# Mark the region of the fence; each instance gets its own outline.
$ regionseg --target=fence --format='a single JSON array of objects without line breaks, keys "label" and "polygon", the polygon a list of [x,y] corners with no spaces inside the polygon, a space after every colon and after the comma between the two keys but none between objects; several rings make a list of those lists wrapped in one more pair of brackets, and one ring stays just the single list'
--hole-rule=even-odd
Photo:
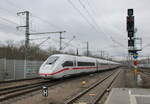
[{"label": "fence", "polygon": [[43,62],[44,61],[29,61],[23,60],[7,59],[0,59],[0,81],[4,80],[19,79],[25,78],[38,77],[38,72],[39,68]]}]

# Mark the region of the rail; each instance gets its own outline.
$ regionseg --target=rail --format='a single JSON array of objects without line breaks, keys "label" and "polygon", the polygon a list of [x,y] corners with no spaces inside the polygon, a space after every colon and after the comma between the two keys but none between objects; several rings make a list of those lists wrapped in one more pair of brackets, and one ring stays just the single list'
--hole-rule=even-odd
[{"label": "rail", "polygon": [[[105,81],[111,77],[113,77],[109,84],[104,88],[106,89],[102,89],[104,90],[100,93],[96,95],[98,96],[95,96],[94,100],[92,100],[92,102],[92,104],[95,104],[100,100],[107,90],[112,84],[119,74],[120,73],[120,69],[118,72],[118,69],[116,73],[113,72],[102,79],[99,79],[99,81],[91,85],[91,86],[80,92],[71,98],[65,101],[64,104],[72,104],[78,102],[80,102],[80,99],[84,99],[85,98],[81,98],[86,94],[90,92],[90,91],[98,86],[104,82],[107,82]],[[90,103],[88,102],[86,101],[86,103]],[[91,101],[90,99],[87,100],[90,100]],[[82,100],[81,101],[82,103]]]}]

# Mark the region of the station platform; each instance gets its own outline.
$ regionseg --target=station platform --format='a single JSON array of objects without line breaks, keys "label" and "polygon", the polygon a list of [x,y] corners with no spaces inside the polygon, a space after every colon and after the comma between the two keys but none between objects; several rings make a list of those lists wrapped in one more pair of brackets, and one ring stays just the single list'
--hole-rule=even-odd
[{"label": "station platform", "polygon": [[146,89],[134,88],[113,88],[110,93],[105,103],[106,104],[150,104],[150,89]]}]

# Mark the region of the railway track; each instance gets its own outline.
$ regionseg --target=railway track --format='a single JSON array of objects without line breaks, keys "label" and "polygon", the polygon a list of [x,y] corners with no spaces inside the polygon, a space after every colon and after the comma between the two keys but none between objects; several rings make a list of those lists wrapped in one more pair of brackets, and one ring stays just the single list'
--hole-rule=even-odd
[{"label": "railway track", "polygon": [[141,70],[139,71],[143,73],[143,74],[150,75],[150,72],[145,71]]},{"label": "railway track", "polygon": [[[11,87],[0,88],[0,102],[2,102],[10,99],[15,98],[19,96],[24,95],[31,92],[37,91],[42,89],[42,85],[43,86],[51,87],[64,82],[69,81],[76,79],[76,77],[71,77],[73,78],[65,79],[52,80],[42,81],[40,79],[40,82],[32,83],[25,84]],[[79,77],[83,77],[85,76],[81,76]]]},{"label": "railway track", "polygon": [[[50,80],[44,81],[46,80],[42,81],[41,80],[38,82],[34,82],[33,84],[33,82],[29,84],[30,83],[16,86],[1,88],[0,89],[0,102],[1,102],[11,99],[18,97],[22,95],[24,95],[28,93],[40,90],[42,90],[42,86],[44,86],[51,87],[64,82],[65,80],[65,82],[68,81],[74,80],[76,78],[70,78],[70,79],[54,80]],[[107,79],[106,77],[105,79]]]},{"label": "railway track", "polygon": [[26,78],[22,79],[12,80],[0,81],[0,84],[4,84],[17,82],[27,81],[31,80],[35,80],[42,79],[40,77],[36,77],[34,78]]},{"label": "railway track", "polygon": [[102,79],[99,79],[99,81],[93,84],[87,88],[78,93],[74,96],[64,102],[64,104],[81,104],[79,103],[88,104],[97,104],[97,102],[99,102],[105,94],[107,91],[107,89],[111,89],[113,84],[113,83],[121,71],[119,70],[118,69],[115,73],[113,72]]},{"label": "railway track", "polygon": [[48,83],[51,81],[42,81],[35,83],[27,84],[16,86],[4,88],[0,89],[0,102],[4,101],[5,100],[9,100],[7,99],[13,98],[18,96],[23,95],[27,93],[39,90],[43,87],[42,86],[46,85],[50,86],[51,85],[55,85],[51,83]]},{"label": "railway track", "polygon": [[[8,90],[13,88],[24,87],[24,86],[29,86],[31,84],[42,82],[44,80],[40,78],[30,78],[30,79],[25,79],[25,80],[23,79],[23,80],[20,80],[19,81],[18,80],[16,81],[15,79],[14,81],[10,81],[11,82],[7,81],[6,82],[4,81],[4,83],[0,83],[0,93],[1,93],[1,91]],[[1,95],[1,94],[0,95]]]},{"label": "railway track", "polygon": [[27,84],[15,86],[11,87],[1,88],[0,91],[0,96],[10,93],[16,92],[22,90],[23,89],[32,88],[40,85],[44,83],[48,82],[50,81],[39,81],[41,82]]}]

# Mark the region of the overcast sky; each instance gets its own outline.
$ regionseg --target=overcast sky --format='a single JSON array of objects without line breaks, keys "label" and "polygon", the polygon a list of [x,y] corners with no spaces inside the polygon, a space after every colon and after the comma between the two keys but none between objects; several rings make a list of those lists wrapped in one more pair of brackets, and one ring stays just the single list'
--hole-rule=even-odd
[{"label": "overcast sky", "polygon": [[[85,44],[84,42],[88,41],[90,46],[90,50],[94,52],[103,50],[109,52],[109,55],[114,56],[123,56],[127,55],[127,39],[126,24],[127,8],[133,8],[134,10],[135,20],[135,24],[138,30],[135,36],[142,37],[143,41],[143,47],[150,43],[149,38],[150,31],[149,27],[150,23],[150,0],[1,0],[0,7],[0,30],[1,42],[8,40],[15,40],[17,41],[24,40],[24,30],[22,29],[18,31],[16,29],[16,25],[24,25],[25,16],[17,16],[16,13],[28,10],[30,13],[30,32],[42,32],[59,31],[63,30],[67,31],[63,36],[65,37],[64,41],[66,42],[72,39],[75,34],[76,38],[67,49],[75,47],[84,48]],[[59,47],[58,41],[59,35],[55,34],[45,35],[39,37],[51,36],[51,39],[40,47],[52,46]],[[140,54],[143,55],[150,55],[149,50],[150,52],[150,47],[145,47]],[[35,42],[38,43],[42,42],[44,40],[39,40]],[[39,38],[37,36],[35,37],[31,36],[31,38]]]}]

